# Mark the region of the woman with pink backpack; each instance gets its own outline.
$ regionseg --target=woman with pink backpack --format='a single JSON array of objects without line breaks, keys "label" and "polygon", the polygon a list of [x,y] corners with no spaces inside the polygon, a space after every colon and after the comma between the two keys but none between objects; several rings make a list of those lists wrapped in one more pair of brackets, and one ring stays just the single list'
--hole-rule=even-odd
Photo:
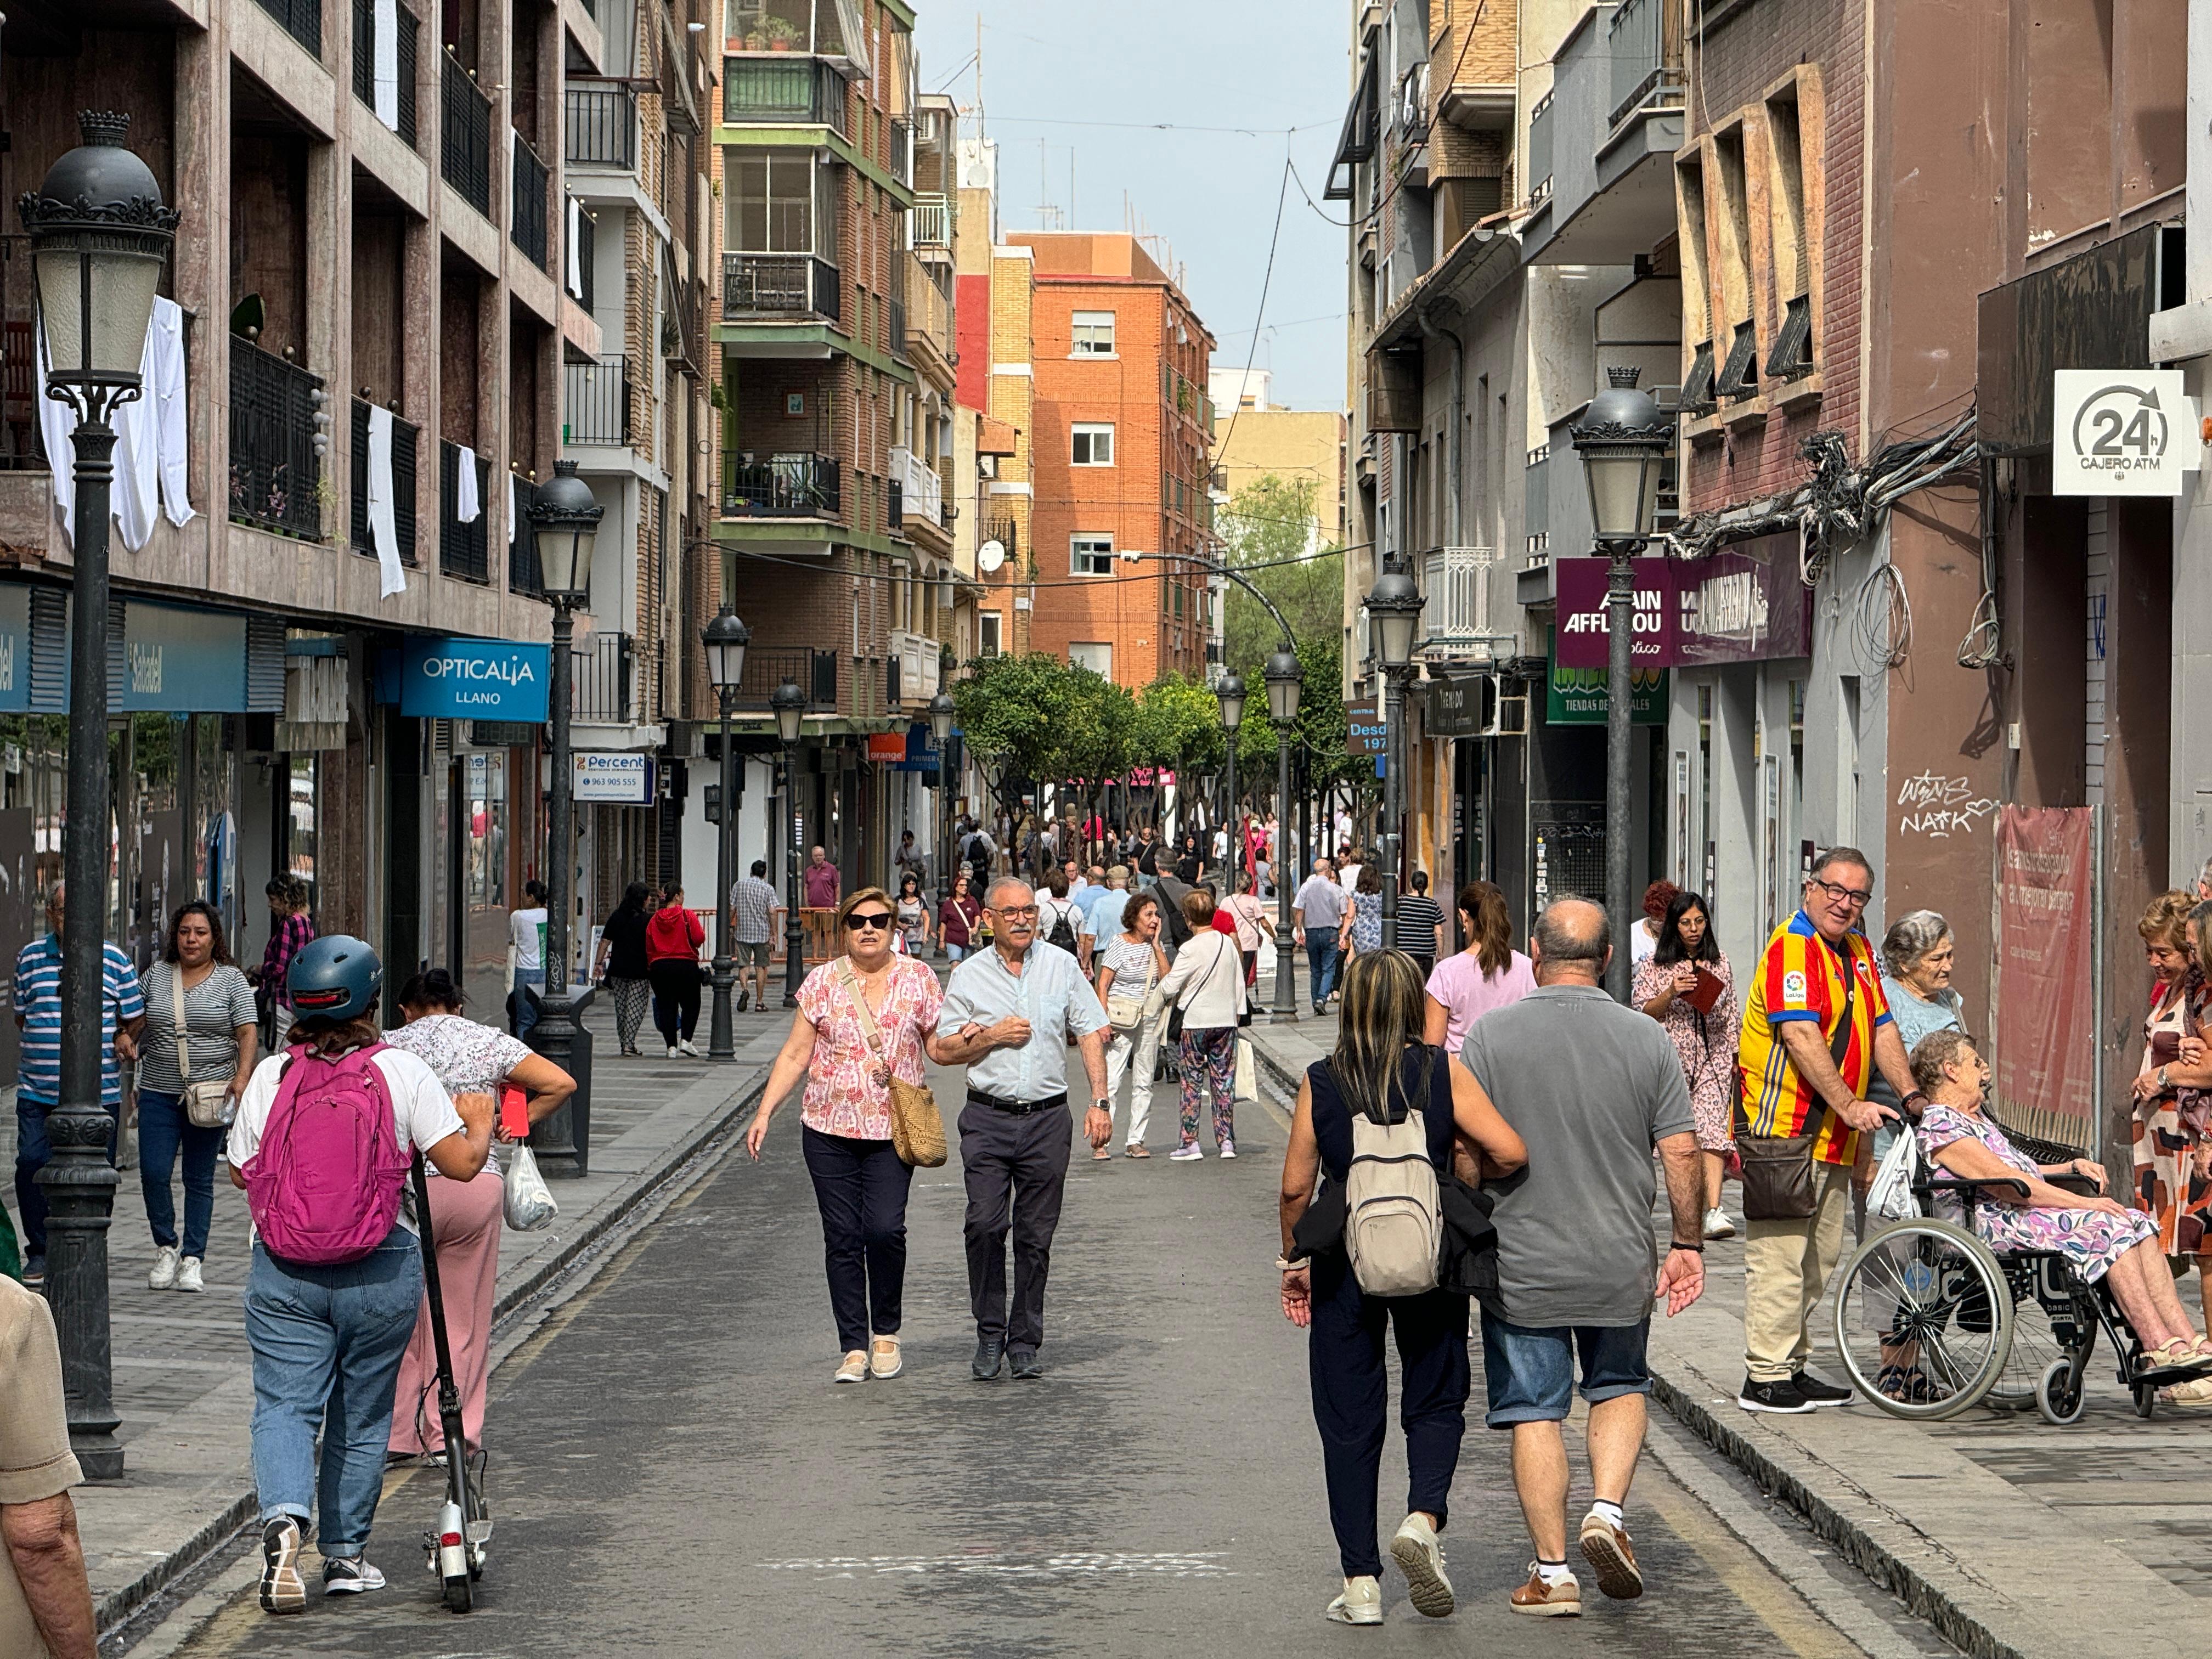
[{"label": "woman with pink backpack", "polygon": [[469,1182],[487,1160],[494,1109],[489,1095],[448,1097],[428,1064],[384,1043],[375,1018],[384,975],[377,955],[361,939],[334,934],[307,944],[290,963],[286,981],[296,1018],[288,1047],[258,1066],[240,1103],[226,1149],[234,1183],[246,1190],[255,1234],[244,1306],[257,1396],[251,1436],[264,1538],[260,1605],[272,1614],[304,1611],[307,1590],[297,1564],[317,1499],[325,1595],[379,1589],[386,1579],[363,1556],[380,1490],[398,1368],[416,1324],[423,1279],[420,1247],[400,1205],[415,1148],[447,1178]]}]

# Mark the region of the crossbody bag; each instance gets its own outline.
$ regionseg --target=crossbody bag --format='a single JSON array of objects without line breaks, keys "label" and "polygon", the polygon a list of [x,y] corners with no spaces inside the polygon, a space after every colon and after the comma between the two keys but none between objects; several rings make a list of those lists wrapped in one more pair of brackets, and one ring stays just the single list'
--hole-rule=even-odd
[{"label": "crossbody bag", "polygon": [[[894,1148],[902,1161],[913,1167],[936,1168],[946,1163],[950,1152],[944,1133],[942,1115],[930,1088],[900,1079],[894,1071],[888,1085]],[[864,990],[857,982],[848,957],[838,958],[839,984],[854,1011],[867,1044],[875,1054],[888,1060],[876,1018],[866,1002]]]},{"label": "crossbody bag", "polygon": [[1225,958],[1235,957],[1242,963],[1233,940],[1216,933],[1212,937],[1223,942],[1217,951],[1216,960],[1194,991],[1188,991],[1177,999],[1176,1005],[1170,1013],[1165,1034],[1168,1042],[1179,1042],[1182,1036],[1185,1006],[1210,986],[1212,979]]},{"label": "crossbody bag", "polygon": [[1158,977],[1156,966],[1152,963],[1148,951],[1148,963],[1143,988],[1134,994],[1110,994],[1107,1000],[1106,1011],[1110,1028],[1119,1033],[1133,1033],[1141,1025],[1150,1006],[1151,994]]},{"label": "crossbody bag", "polygon": [[168,963],[173,1020],[175,1029],[179,1075],[182,1080],[182,1096],[189,1124],[206,1129],[223,1127],[231,1121],[234,1109],[229,1091],[229,1079],[191,1081],[189,1050],[189,1033],[181,969],[178,963]]},{"label": "crossbody bag", "polygon": [[[1811,1133],[1789,1137],[1755,1137],[1749,1133],[1739,1076],[1735,1127],[1740,1157],[1746,1218],[1757,1221],[1800,1219],[1811,1217],[1817,1209],[1812,1163],[1818,1135],[1817,1119],[1808,1119],[1815,1126]],[[1842,1016],[1829,1044],[1832,1058],[1839,1073],[1852,1033],[1856,993],[1856,969],[1847,947],[1844,958],[1844,998]]]}]

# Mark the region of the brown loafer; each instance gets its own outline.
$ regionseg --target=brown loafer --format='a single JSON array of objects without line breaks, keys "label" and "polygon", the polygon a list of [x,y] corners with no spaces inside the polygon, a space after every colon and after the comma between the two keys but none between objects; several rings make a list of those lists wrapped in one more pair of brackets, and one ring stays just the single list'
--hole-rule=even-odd
[{"label": "brown loafer", "polygon": [[1571,1577],[1561,1585],[1547,1585],[1534,1563],[1531,1564],[1528,1583],[1511,1592],[1510,1607],[1514,1613],[1541,1617],[1578,1617],[1582,1610],[1578,1583]]},{"label": "brown loafer", "polygon": [[1577,1539],[1582,1554],[1595,1570],[1601,1591],[1610,1599],[1628,1600],[1640,1598],[1644,1586],[1627,1534],[1594,1511],[1584,1517]]}]

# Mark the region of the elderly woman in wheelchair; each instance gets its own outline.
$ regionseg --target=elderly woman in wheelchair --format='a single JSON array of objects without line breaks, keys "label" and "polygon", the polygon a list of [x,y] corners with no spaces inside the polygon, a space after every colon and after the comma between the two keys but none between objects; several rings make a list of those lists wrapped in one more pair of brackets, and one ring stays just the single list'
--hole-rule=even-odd
[{"label": "elderly woman in wheelchair", "polygon": [[2083,1408],[2082,1370],[2101,1323],[2121,1358],[2121,1378],[2146,1416],[2156,1392],[2212,1371],[2212,1342],[2197,1334],[2178,1297],[2151,1218],[2104,1194],[2103,1169],[2081,1157],[2040,1164],[2021,1152],[1982,1108],[1990,1069],[1962,1032],[1944,1030],[1924,1037],[1910,1055],[1915,1080],[1929,1098],[1917,1124],[1918,1146],[1930,1164],[1913,1188],[1932,1218],[1905,1222],[1872,1238],[1848,1267],[1837,1294],[1838,1335],[1846,1366],[1875,1404],[1895,1415],[1944,1418],[1985,1399],[2000,1407],[2036,1406],[2053,1423],[2073,1422]]}]

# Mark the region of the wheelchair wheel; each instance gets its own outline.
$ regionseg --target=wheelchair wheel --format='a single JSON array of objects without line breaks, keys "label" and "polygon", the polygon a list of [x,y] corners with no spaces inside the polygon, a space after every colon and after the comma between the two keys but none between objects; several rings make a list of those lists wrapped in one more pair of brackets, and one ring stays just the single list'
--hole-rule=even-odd
[{"label": "wheelchair wheel", "polygon": [[1901,1418],[1927,1420],[1952,1417],[1981,1401],[2004,1370],[2015,1323],[2010,1288],[2000,1263],[1981,1239],[1945,1222],[1923,1219],[1897,1224],[1869,1239],[1850,1261],[1838,1285],[1834,1302],[1835,1339],[1844,1364],[1857,1389],[1880,1410]]},{"label": "wheelchair wheel", "polygon": [[2135,1408],[2139,1417],[2148,1419],[2153,1416],[2156,1404],[2156,1389],[2150,1385],[2138,1383],[2133,1386],[2133,1395]]},{"label": "wheelchair wheel", "polygon": [[1985,1403],[1997,1408],[2014,1410],[2042,1409],[2041,1383],[2053,1365],[2086,1358],[2098,1328],[2097,1308],[2092,1294],[2062,1260],[2050,1255],[2029,1255],[2002,1257],[2001,1264],[2012,1299],[2012,1338],[2005,1364],[1992,1383]]},{"label": "wheelchair wheel", "polygon": [[2086,1407],[2086,1389],[2081,1379],[2074,1376],[2075,1367],[2070,1360],[2062,1358],[2052,1361],[2038,1380],[2035,1406],[2046,1422],[2062,1427],[2078,1421]]}]

